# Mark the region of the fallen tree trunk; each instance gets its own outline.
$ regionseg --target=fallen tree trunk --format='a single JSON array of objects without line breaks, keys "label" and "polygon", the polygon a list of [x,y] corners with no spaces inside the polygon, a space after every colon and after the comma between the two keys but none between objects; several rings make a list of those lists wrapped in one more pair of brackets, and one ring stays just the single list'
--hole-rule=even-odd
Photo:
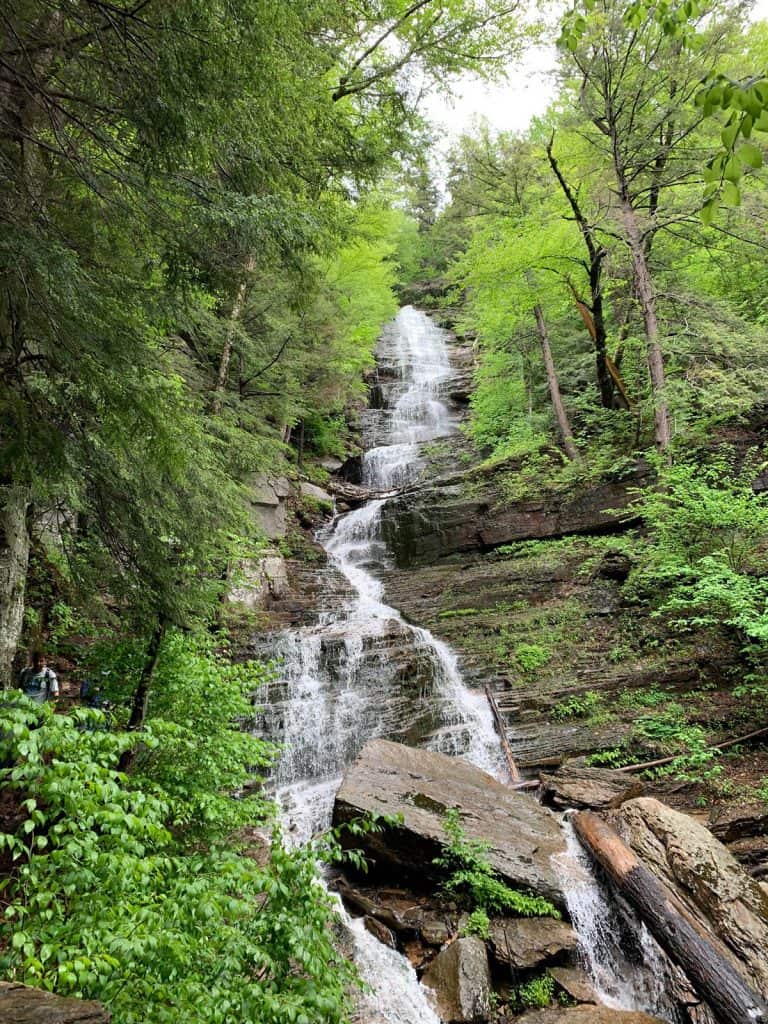
[{"label": "fallen tree trunk", "polygon": [[[678,759],[682,755],[677,754],[649,761],[629,765],[613,769],[620,773],[633,773],[667,765]],[[747,734],[727,740],[717,744],[713,744],[711,750],[724,750],[739,744],[763,737],[768,737],[768,727],[763,727]],[[541,784],[539,779],[530,779],[518,783],[514,788],[523,789],[530,789],[537,788]]]},{"label": "fallen tree trunk", "polygon": [[587,811],[575,814],[572,820],[579,839],[605,870],[620,892],[635,909],[651,933],[673,962],[681,968],[694,987],[698,995],[710,1005],[720,1024],[768,1024],[768,1006],[720,950],[717,941],[678,904],[668,889],[639,859],[614,830],[595,813]]},{"label": "fallen tree trunk", "polygon": [[[670,764],[682,755],[676,754],[651,761],[620,767],[614,770],[625,773],[641,771]],[[764,727],[741,736],[713,745],[711,749],[716,750],[723,750],[744,742],[764,736],[768,736],[768,727]]]},{"label": "fallen tree trunk", "polygon": [[520,776],[506,733],[505,725],[496,701],[488,685],[486,683],[484,690],[492,712],[496,729],[500,739],[500,743],[503,751],[510,775],[511,782],[516,783],[520,781]]}]

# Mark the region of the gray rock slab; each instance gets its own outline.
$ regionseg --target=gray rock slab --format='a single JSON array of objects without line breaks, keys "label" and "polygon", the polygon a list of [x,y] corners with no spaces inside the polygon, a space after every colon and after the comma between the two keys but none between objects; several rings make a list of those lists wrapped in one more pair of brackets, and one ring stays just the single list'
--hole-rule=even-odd
[{"label": "gray rock slab", "polygon": [[554,1007],[532,1011],[518,1018],[516,1024],[665,1024],[661,1019],[641,1012],[616,1010],[602,1006],[585,1005],[570,1008]]},{"label": "gray rock slab", "polygon": [[439,953],[431,963],[422,978],[422,984],[433,990],[438,1013],[444,1024],[468,1024],[487,1020],[491,1010],[490,1004],[491,982],[485,942],[476,937],[466,937],[458,940]]},{"label": "gray rock slab", "polygon": [[493,956],[496,961],[517,970],[526,970],[547,965],[558,960],[567,960],[575,955],[577,947],[577,936],[569,924],[552,918],[541,917],[537,918],[505,918],[492,920],[490,928],[490,940]]},{"label": "gray rock slab", "polygon": [[556,966],[548,968],[548,973],[552,976],[558,985],[573,999],[580,1003],[593,1003],[597,1001],[592,982],[586,972],[577,967],[560,967]]},{"label": "gray rock slab", "polygon": [[462,759],[383,740],[370,741],[347,772],[335,800],[334,823],[338,825],[367,814],[402,816],[402,823],[353,840],[380,864],[430,877],[440,877],[432,862],[446,847],[445,814],[451,807],[459,810],[461,824],[468,837],[489,843],[487,860],[507,884],[531,890],[562,905],[564,901],[560,883],[551,863],[552,855],[565,852],[565,845],[558,819],[530,795],[514,791]]},{"label": "gray rock slab", "polygon": [[328,492],[319,487],[308,482],[301,482],[299,486],[301,497],[306,497],[323,503],[332,504],[333,498]]},{"label": "gray rock slab", "polygon": [[13,983],[0,982],[0,1020],[5,1024],[109,1024],[112,1015],[98,1002],[61,997],[45,991]]},{"label": "gray rock slab", "polygon": [[567,762],[553,773],[541,775],[542,795],[544,802],[561,809],[573,808],[598,810],[618,807],[627,800],[642,796],[644,792],[644,785],[640,780],[629,775],[609,769],[588,767]]}]

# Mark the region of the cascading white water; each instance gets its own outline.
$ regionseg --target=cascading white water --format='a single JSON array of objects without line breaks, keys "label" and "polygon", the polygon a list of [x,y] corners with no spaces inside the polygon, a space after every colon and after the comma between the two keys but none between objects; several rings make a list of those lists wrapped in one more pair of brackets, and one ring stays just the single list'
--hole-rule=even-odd
[{"label": "cascading white water", "polygon": [[[381,515],[387,497],[378,497],[358,509],[336,518],[319,538],[347,589],[339,596],[337,587],[315,625],[285,632],[278,640],[276,654],[282,665],[281,679],[269,686],[264,714],[264,733],[283,745],[274,779],[289,841],[301,844],[330,823],[333,799],[345,769],[369,738],[389,736],[465,758],[500,778],[505,773],[490,710],[484,696],[464,685],[455,654],[427,630],[410,625],[384,601],[384,587],[375,570],[388,565],[388,551],[381,532]],[[387,402],[366,416],[365,435],[369,446],[363,458],[362,483],[379,494],[414,484],[424,467],[420,444],[451,434],[456,426],[440,393],[451,374],[444,334],[426,316],[407,306],[384,332],[379,349],[380,375],[387,381]],[[627,955],[618,937],[627,934],[627,922],[608,904],[569,822],[563,822],[568,850],[558,861],[569,912],[578,933],[582,956],[600,1001],[615,1008],[651,1011],[673,1024],[676,1014],[665,994],[667,971],[661,953],[640,924],[631,935],[633,950]],[[364,1017],[383,1024],[440,1024],[408,961],[376,940],[339,907],[355,947],[355,960],[371,991],[363,1000]],[[407,723],[416,731],[404,734]]]},{"label": "cascading white water", "polygon": [[[381,534],[381,511],[387,499],[378,499],[335,519],[319,538],[348,587],[348,593],[313,626],[289,631],[280,637],[275,652],[282,665],[281,678],[266,695],[264,733],[284,745],[274,777],[289,840],[302,843],[330,822],[333,798],[345,768],[369,739],[381,736],[403,737],[404,723],[422,722],[422,742],[446,753],[463,756],[495,775],[504,774],[499,745],[487,701],[464,685],[454,653],[427,630],[409,625],[383,598],[383,586],[373,569],[387,564],[388,552]],[[416,309],[405,307],[383,334],[379,355],[395,372],[387,407],[372,419],[367,434],[373,445],[363,457],[363,481],[371,490],[383,492],[414,482],[422,467],[419,444],[450,434],[456,426],[439,392],[451,374],[444,333]],[[437,1024],[438,1020],[406,959],[383,946],[355,923],[350,926],[362,975],[374,989],[368,1003],[387,1024]],[[400,668],[392,647],[399,649]]]},{"label": "cascading white water", "polygon": [[669,1022],[678,1021],[676,1011],[668,996],[669,987],[668,964],[663,954],[643,924],[639,922],[628,908],[621,913],[607,900],[606,895],[594,876],[591,860],[583,848],[566,816],[562,823],[567,850],[565,854],[555,856],[553,860],[561,880],[570,917],[578,936],[580,957],[590,978],[599,1002],[616,1010],[638,1010],[653,1014]]},{"label": "cascading white water", "polygon": [[[427,746],[461,756],[498,775],[503,769],[490,710],[481,694],[473,693],[463,683],[454,654],[428,631],[406,623],[398,612],[383,601],[383,586],[372,570],[387,564],[388,552],[381,535],[381,511],[387,499],[375,499],[335,520],[319,537],[332,562],[348,584],[349,597],[321,615],[316,625],[286,632],[278,640],[276,654],[282,665],[281,679],[267,695],[265,732],[284,745],[275,778],[290,837],[298,843],[328,824],[334,794],[343,771],[367,740],[379,736],[401,736],[403,719],[422,716]],[[419,444],[450,434],[456,426],[439,391],[451,374],[444,333],[422,313],[406,306],[383,334],[380,354],[396,371],[388,405],[368,433],[380,442],[363,456],[363,479],[373,491],[386,491],[414,480],[420,469]],[[411,673],[399,672],[390,655],[394,643],[419,683],[415,694]]]}]

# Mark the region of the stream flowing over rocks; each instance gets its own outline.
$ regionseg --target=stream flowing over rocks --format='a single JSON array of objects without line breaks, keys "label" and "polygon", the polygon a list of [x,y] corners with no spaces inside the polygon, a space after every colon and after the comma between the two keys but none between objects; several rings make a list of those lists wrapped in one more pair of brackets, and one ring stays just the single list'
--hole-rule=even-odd
[{"label": "stream flowing over rocks", "polygon": [[[342,897],[349,947],[370,990],[360,998],[355,1020],[361,1024],[428,1024],[517,1020],[530,1024],[713,1024],[716,1020],[646,930],[640,918],[598,877],[562,811],[575,806],[612,814],[633,849],[649,850],[650,867],[672,887],[689,886],[688,906],[721,935],[731,962],[763,993],[766,983],[764,894],[705,827],[688,846],[689,819],[643,798],[639,782],[609,771],[556,771],[544,780],[543,796],[554,810],[511,786],[478,663],[465,674],[455,651],[417,620],[419,600],[440,589],[442,576],[429,567],[446,554],[492,547],[503,540],[611,528],[626,501],[627,483],[596,485],[593,492],[557,508],[550,499],[500,517],[483,499],[468,518],[466,494],[439,465],[442,444],[461,451],[460,421],[468,389],[466,365],[451,365],[450,336],[419,311],[406,306],[382,334],[370,407],[362,417],[364,455],[349,467],[338,490],[351,508],[320,527],[317,536],[328,563],[292,571],[306,583],[312,604],[293,603],[281,583],[278,605],[286,609],[285,627],[261,640],[280,660],[279,676],[262,695],[261,732],[283,746],[272,780],[290,842],[303,843],[319,830],[369,814],[398,816],[385,827],[351,839],[369,858],[369,873],[331,871],[326,882]],[[466,837],[488,844],[485,856],[500,879],[517,889],[552,901],[552,917],[495,917],[485,938],[467,933],[467,910],[443,892],[435,861],[448,846],[446,812],[454,810]],[[536,748],[536,726],[506,730],[517,755]],[[545,980],[551,1005],[527,1010],[519,992]],[[600,602],[621,575],[612,561],[594,588]],[[473,580],[471,566],[465,577],[479,607],[493,577]],[[436,473],[443,472],[439,508],[429,490]],[[568,731],[561,728],[546,740],[553,750]],[[427,566],[412,578],[397,569],[405,565]],[[554,585],[556,573],[530,587]]]}]

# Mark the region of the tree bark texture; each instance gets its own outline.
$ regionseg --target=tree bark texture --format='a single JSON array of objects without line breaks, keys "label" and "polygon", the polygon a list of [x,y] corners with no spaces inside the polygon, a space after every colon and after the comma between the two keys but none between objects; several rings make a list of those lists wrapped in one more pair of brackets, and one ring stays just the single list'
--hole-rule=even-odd
[{"label": "tree bark texture", "polygon": [[131,714],[128,725],[129,730],[140,730],[144,726],[152,680],[157,665],[166,628],[165,621],[161,619],[157,624],[150,638],[144,664],[139,682],[133,696]]},{"label": "tree bark texture", "polygon": [[665,885],[645,866],[614,830],[595,813],[586,811],[573,816],[574,827],[581,842],[604,869],[619,891],[635,909],[656,940],[676,965],[680,967],[700,997],[709,1004],[720,1024],[768,1024],[768,1006],[718,948],[718,941],[697,922],[679,905]]},{"label": "tree bark texture", "polygon": [[573,461],[579,459],[579,453],[575,446],[570,426],[562,400],[558,379],[550,347],[546,323],[541,306],[537,304],[534,308],[534,313],[537,326],[551,399],[556,418],[561,435],[565,452],[569,459]]},{"label": "tree bark texture", "polygon": [[24,601],[30,549],[30,538],[27,518],[29,499],[25,489],[10,486],[0,489],[0,595],[0,685],[7,690],[13,683],[13,661],[17,651],[21,635],[25,603]]},{"label": "tree bark texture", "polygon": [[668,447],[671,439],[668,408],[664,398],[665,378],[663,356],[660,343],[655,291],[635,211],[626,197],[621,197],[622,216],[631,257],[635,290],[642,311],[646,341],[647,360],[654,402],[654,435],[657,448],[662,452]]},{"label": "tree bark texture", "polygon": [[[247,292],[248,282],[247,276],[239,286],[231,309],[218,369],[217,377],[211,400],[211,412],[215,415],[221,412],[222,400],[229,375],[230,367],[234,344],[235,328],[242,314]],[[247,274],[251,274],[255,266],[255,260],[252,256],[247,259],[245,270]]]}]

